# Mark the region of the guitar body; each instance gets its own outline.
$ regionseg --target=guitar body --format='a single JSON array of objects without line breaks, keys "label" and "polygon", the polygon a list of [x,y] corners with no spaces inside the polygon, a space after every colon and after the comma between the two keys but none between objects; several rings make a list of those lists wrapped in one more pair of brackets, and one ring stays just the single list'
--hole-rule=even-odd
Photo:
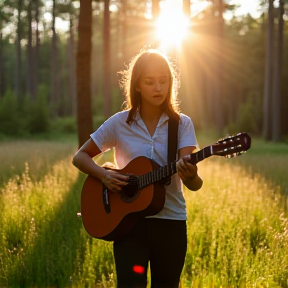
[{"label": "guitar body", "polygon": [[[88,234],[93,237],[109,241],[119,240],[130,231],[140,218],[157,214],[163,209],[165,198],[165,188],[163,184],[155,183],[140,190],[137,189],[137,186],[128,184],[121,193],[113,193],[106,189],[98,179],[88,176],[85,181],[82,189],[81,200],[81,213],[83,224]],[[125,168],[116,171],[125,174],[132,174],[138,176],[145,174],[158,168],[159,166],[156,162],[143,156],[140,156],[131,161]]]}]

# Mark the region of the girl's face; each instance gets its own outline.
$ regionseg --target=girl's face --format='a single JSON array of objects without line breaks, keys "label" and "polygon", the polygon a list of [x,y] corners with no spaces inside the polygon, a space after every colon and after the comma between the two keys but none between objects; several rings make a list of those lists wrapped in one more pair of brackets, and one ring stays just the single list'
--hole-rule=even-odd
[{"label": "girl's face", "polygon": [[141,75],[137,86],[137,90],[140,91],[141,97],[141,106],[154,106],[160,107],[168,96],[170,83],[169,71],[166,65],[161,63],[159,64],[157,60],[156,63],[148,63],[144,69]]}]

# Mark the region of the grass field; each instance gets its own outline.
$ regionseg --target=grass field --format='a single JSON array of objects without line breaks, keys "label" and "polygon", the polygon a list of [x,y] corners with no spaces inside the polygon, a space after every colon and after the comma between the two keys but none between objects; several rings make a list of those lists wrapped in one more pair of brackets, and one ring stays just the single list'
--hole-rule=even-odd
[{"label": "grass field", "polygon": [[[0,142],[0,210],[0,287],[115,287],[115,275],[111,243],[93,239],[84,230],[80,219],[76,215],[80,208],[81,189],[85,176],[77,171],[71,164],[72,156],[77,146],[75,137],[64,141],[26,141]],[[200,174],[204,180],[204,187],[198,192],[185,191],[188,214],[188,250],[180,287],[288,287],[288,234],[287,201],[288,183],[286,168],[288,161],[288,145],[267,143],[253,139],[252,148],[246,155],[232,159],[212,157],[198,164]],[[199,137],[201,148],[211,143],[205,137]]]}]

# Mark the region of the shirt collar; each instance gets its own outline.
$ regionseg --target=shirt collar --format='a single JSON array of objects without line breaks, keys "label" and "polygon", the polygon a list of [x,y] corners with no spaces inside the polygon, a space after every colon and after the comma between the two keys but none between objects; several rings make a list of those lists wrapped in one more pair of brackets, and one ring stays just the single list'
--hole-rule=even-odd
[{"label": "shirt collar", "polygon": [[[169,119],[168,115],[164,112],[163,112],[158,122],[157,127],[161,126],[165,121],[169,120]],[[139,122],[139,120],[142,124],[143,122],[143,121],[139,112],[139,110],[137,110],[135,117],[136,122],[140,123]]]}]

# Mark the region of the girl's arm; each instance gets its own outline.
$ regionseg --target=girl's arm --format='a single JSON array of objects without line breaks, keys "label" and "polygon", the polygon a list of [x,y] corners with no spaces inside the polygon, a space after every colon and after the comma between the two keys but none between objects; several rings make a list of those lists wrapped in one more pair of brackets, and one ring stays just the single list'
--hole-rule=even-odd
[{"label": "girl's arm", "polygon": [[76,167],[82,172],[98,179],[110,190],[114,192],[117,192],[121,190],[123,186],[125,186],[129,177],[112,170],[108,170],[96,164],[92,157],[94,157],[102,152],[91,138],[85,142],[79,149],[76,153],[73,158],[73,165]]},{"label": "girl's arm", "polygon": [[189,146],[191,147],[187,147],[181,148],[178,152],[178,156],[180,160],[177,163],[177,171],[179,176],[182,180],[183,184],[190,190],[195,191],[199,190],[202,186],[203,184],[203,180],[199,177],[198,173],[198,169],[196,165],[193,165],[187,162],[191,159],[189,155],[197,148],[194,146]]}]

